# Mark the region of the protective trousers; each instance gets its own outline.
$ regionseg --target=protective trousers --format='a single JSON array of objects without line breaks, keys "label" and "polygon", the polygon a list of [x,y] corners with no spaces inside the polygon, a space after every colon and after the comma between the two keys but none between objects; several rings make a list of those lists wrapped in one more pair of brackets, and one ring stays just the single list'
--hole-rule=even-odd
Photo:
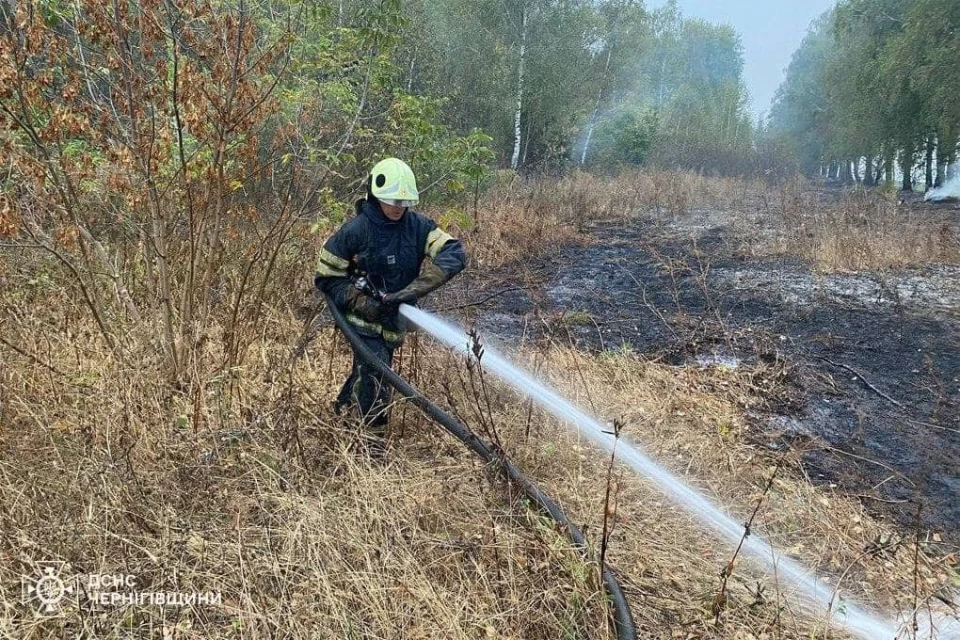
[{"label": "protective trousers", "polygon": [[[356,405],[362,425],[373,435],[384,436],[389,415],[389,407],[392,395],[392,389],[377,371],[354,352],[352,370],[351,374],[344,384],[336,400],[337,407],[341,408],[352,402]],[[364,344],[374,353],[379,360],[391,367],[394,349],[380,336],[358,335]]]}]

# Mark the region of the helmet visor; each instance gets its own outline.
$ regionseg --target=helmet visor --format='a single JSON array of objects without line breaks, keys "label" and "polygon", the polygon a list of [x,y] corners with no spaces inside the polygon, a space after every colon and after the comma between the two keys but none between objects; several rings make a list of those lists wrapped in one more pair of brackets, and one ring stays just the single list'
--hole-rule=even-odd
[{"label": "helmet visor", "polygon": [[381,202],[389,205],[403,207],[410,207],[416,205],[418,202],[418,200],[409,200],[387,199],[380,199]]}]

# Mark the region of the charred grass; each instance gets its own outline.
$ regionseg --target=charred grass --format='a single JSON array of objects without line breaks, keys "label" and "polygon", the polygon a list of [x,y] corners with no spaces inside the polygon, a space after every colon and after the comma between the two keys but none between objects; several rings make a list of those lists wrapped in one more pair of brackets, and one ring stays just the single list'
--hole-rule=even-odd
[{"label": "charred grass", "polygon": [[830,187],[799,178],[772,182],[743,178],[716,178],[683,171],[644,170],[603,177],[577,172],[564,177],[527,180],[509,176],[502,177],[489,193],[479,217],[483,222],[474,242],[483,267],[498,266],[542,252],[562,242],[576,241],[580,233],[595,220],[644,219],[655,233],[676,233],[674,222],[694,222],[693,231],[720,225],[733,226],[741,252],[750,256],[789,256],[801,259],[820,273],[892,270],[940,264],[960,265],[960,220],[954,206],[925,204],[917,196],[903,198],[884,189],[857,187]]}]

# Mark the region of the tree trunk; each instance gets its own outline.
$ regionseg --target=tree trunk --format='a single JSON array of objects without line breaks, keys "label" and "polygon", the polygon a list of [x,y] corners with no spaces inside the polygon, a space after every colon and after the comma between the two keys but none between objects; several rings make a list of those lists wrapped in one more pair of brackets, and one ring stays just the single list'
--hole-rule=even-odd
[{"label": "tree trunk", "polygon": [[523,143],[523,150],[521,158],[521,166],[526,166],[527,164],[528,152],[530,147],[531,135],[531,127],[532,125],[529,113],[526,120],[526,128]]},{"label": "tree trunk", "polygon": [[863,182],[864,186],[872,186],[875,184],[873,180],[873,156],[867,156],[865,159],[865,164]]},{"label": "tree trunk", "polygon": [[407,87],[407,93],[412,93],[414,78],[415,71],[415,67],[417,60],[417,50],[415,49],[411,60],[408,74]]},{"label": "tree trunk", "polygon": [[661,61],[661,67],[658,82],[658,89],[657,110],[659,112],[663,105],[665,88],[664,87],[664,81],[666,62],[666,55],[664,54]]},{"label": "tree trunk", "polygon": [[862,181],[860,173],[860,158],[858,157],[853,163],[853,177],[855,183],[860,184]]},{"label": "tree trunk", "polygon": [[851,177],[850,162],[847,160],[842,161],[844,162],[839,163],[838,176],[843,184],[849,184],[851,181]]},{"label": "tree trunk", "polygon": [[937,139],[936,162],[936,174],[934,182],[934,187],[940,187],[943,185],[946,178],[947,158],[947,153],[943,143],[943,139],[939,134]]},{"label": "tree trunk", "polygon": [[913,153],[905,149],[901,152],[900,161],[900,168],[903,176],[902,185],[902,192],[913,192],[912,183]]},{"label": "tree trunk", "polygon": [[884,160],[883,173],[884,171],[884,181],[885,185],[891,185],[893,182],[893,162],[894,158],[891,152]]},{"label": "tree trunk", "polygon": [[932,188],[933,184],[933,166],[934,142],[934,138],[932,134],[930,134],[927,139],[925,162],[925,189],[928,190]]},{"label": "tree trunk", "polygon": [[954,178],[957,172],[956,160],[957,154],[957,145],[958,139],[955,133],[949,130],[940,132],[937,137],[938,149],[937,147],[938,179],[937,186],[941,186]]},{"label": "tree trunk", "polygon": [[526,6],[522,7],[521,32],[521,40],[518,64],[518,74],[516,100],[516,107],[514,123],[514,145],[511,163],[511,167],[514,171],[518,170],[521,146],[521,120],[523,105],[524,75],[524,70],[526,51],[527,25],[527,17]]},{"label": "tree trunk", "polygon": [[612,45],[608,48],[604,71],[594,110],[591,116],[587,135],[579,164],[582,166],[586,163],[589,147],[597,120],[602,101],[603,94],[607,80],[612,55],[613,47]]}]

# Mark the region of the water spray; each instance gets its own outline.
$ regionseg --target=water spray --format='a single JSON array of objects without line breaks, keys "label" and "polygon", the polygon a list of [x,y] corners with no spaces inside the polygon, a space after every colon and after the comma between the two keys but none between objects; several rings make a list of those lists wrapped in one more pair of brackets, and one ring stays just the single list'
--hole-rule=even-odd
[{"label": "water spray", "polygon": [[[564,422],[576,428],[579,433],[610,454],[617,445],[616,456],[639,474],[649,478],[675,503],[734,545],[744,542],[741,552],[761,562],[769,569],[776,572],[779,579],[793,588],[800,601],[819,614],[824,614],[864,640],[892,640],[900,636],[899,625],[875,615],[851,601],[842,599],[835,588],[820,581],[796,561],[777,552],[770,543],[753,533],[744,539],[744,526],[738,523],[704,496],[684,483],[641,451],[639,447],[622,436],[617,441],[596,418],[589,415],[512,363],[488,345],[484,345],[483,366],[504,381],[535,400],[545,409]],[[471,339],[459,328],[424,311],[408,305],[400,305],[400,314],[409,321],[459,353],[471,357]],[[953,620],[951,626],[941,625],[938,631],[942,640],[960,640],[960,629]]]}]

